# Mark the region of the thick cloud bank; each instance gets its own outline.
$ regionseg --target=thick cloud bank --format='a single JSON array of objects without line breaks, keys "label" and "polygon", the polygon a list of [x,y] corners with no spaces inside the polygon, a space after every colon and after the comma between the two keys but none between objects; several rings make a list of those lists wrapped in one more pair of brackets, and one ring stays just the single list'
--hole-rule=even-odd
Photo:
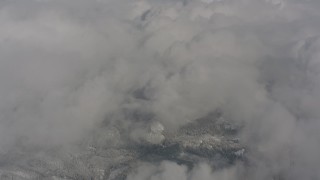
[{"label": "thick cloud bank", "polygon": [[[241,130],[238,135],[241,142],[247,148],[247,160],[224,169],[213,169],[205,162],[191,168],[168,161],[160,163],[138,163],[137,167],[128,175],[127,180],[185,180],[286,179],[290,180],[313,179],[320,179],[320,157],[318,153],[320,146],[320,15],[320,1],[316,0],[68,0],[33,0],[27,1],[11,0],[0,2],[0,150],[4,153],[21,146],[45,148],[50,148],[80,142],[94,132],[97,146],[109,147],[133,142],[159,144],[168,136],[173,136],[177,129],[199,118],[204,117],[218,109],[224,112],[224,117],[241,126]],[[109,130],[101,129],[102,123]]]}]

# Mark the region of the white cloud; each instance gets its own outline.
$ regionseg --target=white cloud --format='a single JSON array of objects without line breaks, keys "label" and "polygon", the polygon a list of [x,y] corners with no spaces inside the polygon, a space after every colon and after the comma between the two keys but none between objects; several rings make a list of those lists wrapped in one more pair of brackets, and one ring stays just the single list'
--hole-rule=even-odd
[{"label": "white cloud", "polygon": [[[250,158],[255,167],[247,167],[247,179],[263,178],[267,179],[276,174],[280,174],[288,179],[304,179],[319,178],[320,174],[313,170],[320,165],[317,151],[320,147],[318,140],[320,136],[318,132],[320,115],[317,108],[320,104],[319,24],[318,1],[290,1],[270,0],[266,1],[244,0],[206,1],[153,0],[119,1],[114,0],[102,1],[50,1],[14,1],[0,1],[0,149],[10,148],[21,137],[27,138],[27,142],[40,147],[65,144],[83,139],[88,131],[95,131],[102,122],[111,124],[115,121],[121,121],[126,132],[134,141],[150,134],[150,141],[158,143],[163,140],[163,133],[170,132],[195,119],[204,116],[218,108],[222,109],[229,118],[245,125],[240,135],[243,141],[251,151]],[[239,172],[235,170],[212,172],[207,165],[201,165],[190,173],[186,167],[169,162],[165,162],[159,166],[155,165],[137,170],[138,174],[132,174],[128,179],[146,178],[161,179],[206,179],[213,177],[217,179],[233,179]],[[151,114],[149,121],[163,123],[164,131],[151,133],[132,117],[126,117],[122,113],[124,109],[131,109]]]}]

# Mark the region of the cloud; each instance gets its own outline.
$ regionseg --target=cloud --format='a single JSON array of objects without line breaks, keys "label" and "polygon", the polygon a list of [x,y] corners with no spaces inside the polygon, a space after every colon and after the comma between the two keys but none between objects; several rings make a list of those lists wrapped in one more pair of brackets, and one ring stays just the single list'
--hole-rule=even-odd
[{"label": "cloud", "polygon": [[[318,179],[320,175],[316,170],[320,163],[317,152],[320,147],[318,134],[320,114],[317,108],[320,104],[319,17],[318,8],[320,4],[315,0],[302,1],[268,0],[263,1],[245,0],[204,1],[192,0],[187,1],[173,0],[158,1],[154,0],[120,1],[113,0],[87,1],[70,1],[34,0],[26,2],[13,0],[0,2],[0,150],[15,148],[17,142],[23,141],[30,146],[49,147],[73,143],[83,140],[92,132],[96,132],[97,136],[105,136],[104,128],[100,128],[101,124],[107,124],[116,137],[116,141],[126,141],[161,143],[166,134],[174,133],[180,127],[196,119],[203,117],[217,109],[222,109],[226,117],[244,127],[239,134],[241,141],[249,149],[248,158],[251,165],[237,165],[228,169],[213,171],[204,163],[190,171],[186,167],[167,161],[160,164],[142,165],[137,167],[137,172],[130,175],[128,179],[230,179],[241,177],[248,179],[270,179],[276,177],[287,179]],[[155,132],[148,127],[154,124],[163,125],[163,130]]]},{"label": "cloud", "polygon": [[162,161],[159,165],[147,164],[141,164],[137,170],[129,175],[128,174],[127,180],[184,180],[199,180],[197,179],[206,180],[231,180],[240,179],[237,173],[241,170],[235,167],[223,169],[224,170],[216,170],[214,173],[211,168],[208,164],[204,163],[199,164],[190,171],[188,171],[186,166],[176,164],[176,163],[168,161]]}]

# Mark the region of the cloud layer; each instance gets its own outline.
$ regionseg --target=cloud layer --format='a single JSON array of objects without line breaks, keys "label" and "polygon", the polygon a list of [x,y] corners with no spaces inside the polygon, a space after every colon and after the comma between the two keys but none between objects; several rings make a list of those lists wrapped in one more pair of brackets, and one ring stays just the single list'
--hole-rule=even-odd
[{"label": "cloud layer", "polygon": [[161,138],[151,135],[144,131],[146,124],[160,123],[164,130],[154,129],[154,133],[174,133],[176,129],[198,118],[203,117],[219,108],[231,121],[244,125],[240,134],[241,140],[248,148],[249,165],[237,165],[229,169],[212,171],[208,165],[202,164],[190,171],[185,167],[171,162],[149,165],[142,164],[129,176],[127,180],[144,179],[160,180],[165,179],[226,179],[319,179],[320,175],[316,168],[320,166],[320,157],[317,152],[320,147],[320,111],[320,43],[319,34],[320,26],[318,9],[320,4],[317,0],[201,0],[139,0],[131,1],[101,0],[93,1],[81,0],[73,1],[33,0],[27,2],[15,0],[0,2],[0,149],[4,151],[15,147],[17,143],[22,141],[33,146],[48,147],[76,142],[83,139],[89,132],[98,131],[101,123],[112,125],[119,122],[132,141],[161,142]]}]

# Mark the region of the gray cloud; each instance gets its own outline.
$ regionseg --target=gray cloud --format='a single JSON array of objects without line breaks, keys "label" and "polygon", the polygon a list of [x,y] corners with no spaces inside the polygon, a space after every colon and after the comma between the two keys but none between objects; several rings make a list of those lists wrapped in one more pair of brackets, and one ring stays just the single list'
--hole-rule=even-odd
[{"label": "gray cloud", "polygon": [[[17,142],[24,141],[27,146],[51,147],[79,142],[94,131],[99,138],[96,143],[109,142],[110,146],[119,143],[128,144],[127,140],[138,142],[161,143],[165,135],[174,134],[177,129],[218,109],[222,110],[227,118],[243,127],[239,133],[240,140],[248,149],[248,165],[239,164],[220,170],[212,170],[206,162],[192,169],[167,161],[157,164],[139,164],[136,171],[128,175],[128,180],[142,179],[179,179],[183,180],[204,179],[319,179],[320,175],[316,168],[320,166],[320,161],[317,151],[320,147],[318,130],[320,114],[317,108],[320,104],[320,53],[318,0],[297,1],[281,0],[219,0],[207,1],[189,0],[171,0],[159,1],[155,0],[127,1],[106,0],[94,1],[72,1],[35,0],[26,2],[14,1],[0,1],[0,149],[4,151],[16,147]],[[148,129],[149,125],[158,124],[163,125],[164,130]],[[127,137],[123,140],[113,126],[125,132]],[[110,129],[106,132],[100,128],[101,124],[107,124]],[[114,135],[114,139],[105,139],[100,136],[110,136],[109,132]]]}]

